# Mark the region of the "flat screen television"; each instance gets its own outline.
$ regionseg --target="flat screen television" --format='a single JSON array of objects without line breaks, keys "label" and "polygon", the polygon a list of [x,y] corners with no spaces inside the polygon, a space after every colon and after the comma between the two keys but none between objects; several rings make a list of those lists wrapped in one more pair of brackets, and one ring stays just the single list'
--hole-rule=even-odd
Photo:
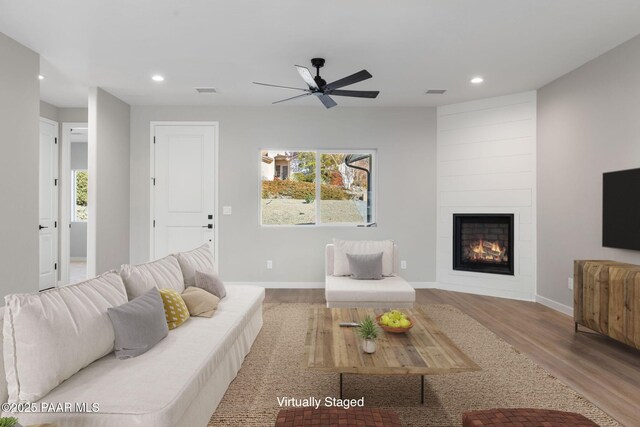
[{"label": "flat screen television", "polygon": [[640,250],[640,168],[629,170],[603,173],[603,224],[602,243],[604,247]]}]

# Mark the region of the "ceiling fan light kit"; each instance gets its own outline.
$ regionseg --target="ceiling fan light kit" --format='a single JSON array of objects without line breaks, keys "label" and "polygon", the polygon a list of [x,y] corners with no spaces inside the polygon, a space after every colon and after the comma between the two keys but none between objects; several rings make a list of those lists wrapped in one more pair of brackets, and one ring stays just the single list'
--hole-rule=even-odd
[{"label": "ceiling fan light kit", "polygon": [[325,58],[313,58],[311,61],[312,66],[317,69],[315,78],[307,67],[295,65],[298,72],[308,87],[308,89],[299,88],[269,84],[265,83],[253,82],[255,84],[266,86],[290,89],[305,92],[299,95],[273,102],[275,104],[311,95],[315,95],[327,109],[338,105],[329,95],[338,96],[364,98],[368,98],[372,99],[378,97],[379,91],[370,91],[340,90],[340,88],[354,84],[371,78],[372,76],[368,71],[363,70],[328,84],[320,75],[320,69],[325,65]]}]

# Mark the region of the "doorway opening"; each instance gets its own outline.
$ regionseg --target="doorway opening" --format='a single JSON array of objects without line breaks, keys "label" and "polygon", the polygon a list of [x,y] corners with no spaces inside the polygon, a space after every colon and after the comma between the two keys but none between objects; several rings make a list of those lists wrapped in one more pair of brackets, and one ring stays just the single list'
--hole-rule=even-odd
[{"label": "doorway opening", "polygon": [[87,230],[88,212],[87,208],[88,194],[88,127],[86,123],[64,123],[63,127],[62,164],[62,213],[64,227],[62,229],[61,262],[62,266],[61,285],[76,283],[87,279]]}]

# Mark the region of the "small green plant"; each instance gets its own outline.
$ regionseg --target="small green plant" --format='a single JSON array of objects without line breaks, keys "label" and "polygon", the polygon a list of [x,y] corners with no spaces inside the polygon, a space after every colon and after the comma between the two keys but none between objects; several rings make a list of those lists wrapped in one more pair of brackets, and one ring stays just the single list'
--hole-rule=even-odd
[{"label": "small green plant", "polygon": [[308,194],[308,195],[305,196],[305,203],[307,204],[311,204],[314,200],[315,199],[313,195]]},{"label": "small green plant", "polygon": [[15,426],[18,422],[18,419],[14,417],[4,417],[0,418],[0,427],[11,427]]},{"label": "small green plant", "polygon": [[359,325],[357,329],[357,332],[360,337],[365,340],[376,340],[378,336],[379,330],[375,322],[371,316],[366,316],[363,320]]}]

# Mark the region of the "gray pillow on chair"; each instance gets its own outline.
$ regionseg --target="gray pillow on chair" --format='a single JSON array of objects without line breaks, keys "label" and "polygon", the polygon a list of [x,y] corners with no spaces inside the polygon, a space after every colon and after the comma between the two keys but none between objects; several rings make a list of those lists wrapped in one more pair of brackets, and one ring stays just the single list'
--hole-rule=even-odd
[{"label": "gray pillow on chair", "polygon": [[383,278],[382,273],[382,267],[383,252],[372,254],[354,254],[346,253],[352,278],[360,280],[380,280]]},{"label": "gray pillow on chair", "polygon": [[140,296],[126,303],[116,307],[106,309],[113,325],[115,334],[115,354],[118,359],[126,359],[138,356],[146,352],[168,335],[168,330],[163,301],[158,289],[154,287]]}]

